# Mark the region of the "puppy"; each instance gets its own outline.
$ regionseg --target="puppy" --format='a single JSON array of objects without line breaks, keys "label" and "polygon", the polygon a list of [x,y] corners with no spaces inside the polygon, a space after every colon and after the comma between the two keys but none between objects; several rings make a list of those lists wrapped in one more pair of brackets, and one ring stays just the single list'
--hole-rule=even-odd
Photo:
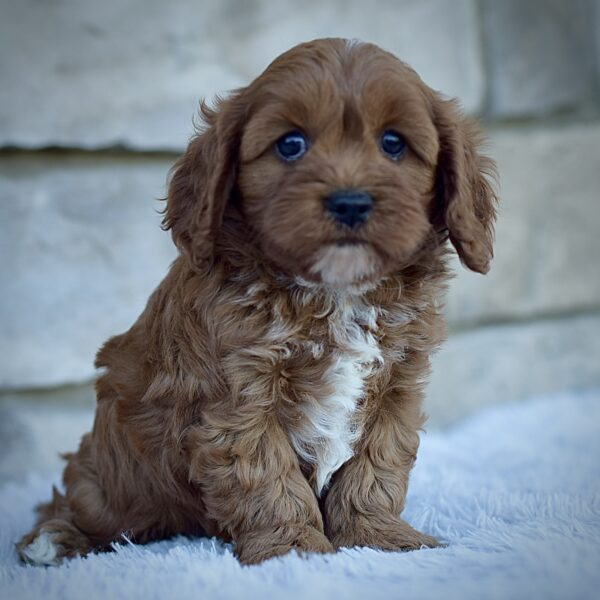
[{"label": "puppy", "polygon": [[97,409],[93,431],[83,437],[78,452],[66,456],[64,491],[39,508],[39,524],[17,544],[21,559],[34,564],[56,564],[63,558],[109,548],[125,533],[139,544],[173,535],[215,536],[232,542],[241,563],[255,563],[290,551],[327,553],[346,546],[367,546],[388,550],[408,550],[437,545],[434,537],[418,532],[400,518],[424,420],[421,404],[430,355],[444,337],[440,302],[448,277],[448,239],[469,269],[485,274],[491,258],[495,214],[494,163],[479,153],[479,131],[462,116],[455,101],[440,98],[405,64],[372,44],[327,38],[300,45],[281,55],[251,84],[201,111],[204,123],[172,170],[163,222],[181,253],[130,330],[107,341],[98,354]]}]

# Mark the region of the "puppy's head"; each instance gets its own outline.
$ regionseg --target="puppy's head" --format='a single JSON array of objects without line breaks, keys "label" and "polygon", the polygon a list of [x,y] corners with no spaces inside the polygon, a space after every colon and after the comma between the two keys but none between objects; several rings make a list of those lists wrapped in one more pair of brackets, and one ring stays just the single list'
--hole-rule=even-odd
[{"label": "puppy's head", "polygon": [[495,198],[489,179],[494,173],[494,162],[478,154],[478,132],[461,114],[455,102],[441,99],[407,65],[374,45],[329,38],[299,45],[277,58],[253,83],[219,102],[214,110],[202,107],[205,128],[192,141],[172,173],[164,225],[171,230],[176,243],[192,262],[206,261],[213,255],[224,213],[233,196],[265,259],[290,275],[338,286],[374,281],[409,264],[448,235],[464,264],[475,271],[486,273],[491,260]]}]

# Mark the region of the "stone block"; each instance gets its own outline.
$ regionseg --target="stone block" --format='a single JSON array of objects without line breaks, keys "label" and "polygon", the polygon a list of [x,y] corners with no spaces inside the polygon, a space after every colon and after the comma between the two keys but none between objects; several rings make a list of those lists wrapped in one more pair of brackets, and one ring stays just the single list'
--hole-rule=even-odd
[{"label": "stone block", "polygon": [[489,112],[496,117],[522,117],[577,108],[591,100],[594,88],[594,40],[592,4],[589,0],[572,0],[568,2],[561,0],[483,0],[483,35],[486,51],[489,85]]},{"label": "stone block", "polygon": [[434,358],[431,381],[427,391],[426,410],[430,417],[429,426],[433,428],[451,425],[482,408],[502,403],[518,401],[529,397],[574,388],[600,387],[600,312],[577,316],[520,324],[485,327],[452,336]]},{"label": "stone block", "polygon": [[479,110],[483,93],[483,77],[478,48],[478,36],[473,0],[457,0],[451,4],[440,0],[424,0],[420,2],[375,0],[367,8],[362,0],[321,2],[316,0],[300,3],[293,0],[227,0],[222,2],[179,0],[141,0],[94,2],[74,0],[41,3],[33,0],[5,3],[0,24],[0,75],[3,91],[0,106],[0,146],[37,147],[54,146],[89,148],[123,146],[140,149],[183,149],[190,134],[199,99],[219,94],[248,82],[261,72],[276,55],[300,41],[326,36],[358,37],[381,44],[413,65],[430,85],[460,98],[470,112]]},{"label": "stone block", "polygon": [[35,473],[40,476],[53,477],[61,473],[65,463],[60,454],[67,452],[73,452],[78,448],[81,436],[89,431],[93,424],[95,404],[94,391],[90,385],[80,387],[61,388],[51,392],[25,393],[0,393],[0,485],[10,481],[23,481]]},{"label": "stone block", "polygon": [[171,161],[163,159],[147,160],[88,157],[51,159],[44,156],[5,158],[0,167],[0,310],[0,388],[22,388],[45,387],[89,380],[94,375],[93,362],[95,351],[105,339],[130,327],[144,306],[149,294],[164,275],[175,253],[169,234],[160,229],[159,198],[164,195],[165,178]]},{"label": "stone block", "polygon": [[337,37],[354,38],[375,43],[390,51],[412,66],[430,86],[448,95],[458,97],[469,112],[477,112],[481,107],[484,83],[480,53],[477,13],[474,1],[464,0],[449,3],[442,0],[428,0],[417,2],[406,0],[395,1],[377,0],[370,2],[368,12],[362,0],[334,0],[327,2],[313,0],[300,4],[291,0],[275,3],[264,0],[254,4],[252,26],[247,27],[244,36],[231,50],[231,61],[249,78],[255,76],[276,56],[294,44],[318,37]]},{"label": "stone block", "polygon": [[496,234],[495,257],[489,274],[484,277],[467,271],[456,263],[457,278],[451,282],[447,310],[451,325],[458,328],[491,321],[523,320],[542,314],[552,314],[600,308],[600,235],[600,123],[569,126],[508,128],[493,131],[489,153],[498,160],[501,202]]}]

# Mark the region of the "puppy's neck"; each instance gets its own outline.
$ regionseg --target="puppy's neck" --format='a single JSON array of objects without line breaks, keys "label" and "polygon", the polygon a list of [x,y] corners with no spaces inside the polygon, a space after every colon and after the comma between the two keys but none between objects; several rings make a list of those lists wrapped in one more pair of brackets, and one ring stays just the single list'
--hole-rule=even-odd
[{"label": "puppy's neck", "polygon": [[346,284],[337,286],[325,283],[309,281],[299,276],[293,278],[292,285],[296,286],[304,292],[315,294],[321,294],[331,296],[336,298],[351,297],[358,297],[377,288],[383,279],[376,281],[370,281]]}]

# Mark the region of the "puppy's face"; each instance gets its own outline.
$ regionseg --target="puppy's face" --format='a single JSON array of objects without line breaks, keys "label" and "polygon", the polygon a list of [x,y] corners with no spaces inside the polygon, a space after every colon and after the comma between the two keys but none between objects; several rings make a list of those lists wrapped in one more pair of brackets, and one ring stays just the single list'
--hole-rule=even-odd
[{"label": "puppy's face", "polygon": [[435,169],[439,147],[436,133],[418,77],[395,58],[368,45],[351,46],[341,42],[324,48],[318,44],[299,47],[279,58],[252,86],[252,111],[242,135],[238,181],[244,211],[250,224],[258,232],[264,251],[270,259],[288,271],[307,279],[338,285],[374,280],[410,261],[423,245],[430,231],[430,216],[434,197]]},{"label": "puppy's face", "polygon": [[279,57],[250,85],[221,103],[217,111],[203,110],[208,129],[194,140],[176,168],[171,184],[165,224],[172,229],[175,241],[192,256],[208,251],[205,240],[215,241],[221,217],[233,189],[237,189],[241,210],[266,259],[290,275],[335,286],[374,281],[411,263],[433,240],[440,240],[446,231],[466,265],[484,273],[490,260],[494,196],[486,177],[494,165],[476,152],[476,135],[451,102],[441,100],[407,65],[371,44],[353,44],[336,38],[301,44]]}]

